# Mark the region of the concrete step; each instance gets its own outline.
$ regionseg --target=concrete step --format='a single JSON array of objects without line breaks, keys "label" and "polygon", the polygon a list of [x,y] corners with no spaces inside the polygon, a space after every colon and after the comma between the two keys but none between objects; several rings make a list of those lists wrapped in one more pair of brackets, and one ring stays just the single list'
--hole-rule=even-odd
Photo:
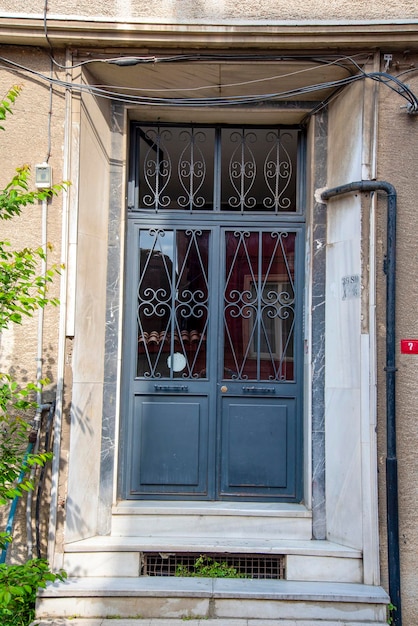
[{"label": "concrete step", "polygon": [[130,537],[98,536],[66,545],[63,566],[68,575],[75,577],[87,576],[124,577],[138,577],[141,573],[142,553],[154,553],[173,554],[177,553],[208,554],[218,554],[285,555],[286,580],[351,582],[356,583],[362,582],[362,556],[360,551],[327,541],[298,541],[266,539],[261,540],[251,539],[216,539],[205,537],[194,538],[174,537],[157,538],[153,537]]},{"label": "concrete step", "polygon": [[311,540],[311,512],[304,506],[299,504],[220,502],[177,502],[123,501],[113,506],[111,536],[156,536],[160,538],[174,536],[191,538],[196,537],[209,537],[223,539],[234,538]]},{"label": "concrete step", "polygon": [[265,626],[269,624],[273,626],[313,626],[316,624],[319,626],[374,626],[387,626],[387,622],[355,622],[344,620],[322,620],[313,622],[311,619],[307,620],[281,619],[281,618],[271,620],[235,619],[182,619],[112,619],[54,619],[50,620],[44,620],[33,622],[32,626],[143,626]]},{"label": "concrete step", "polygon": [[276,623],[282,626],[332,625],[357,626],[369,625],[384,626],[386,622],[386,608],[389,598],[382,588],[357,584],[236,579],[168,578],[141,577],[137,578],[86,578],[70,579],[63,583],[55,583],[40,591],[37,606],[37,618],[42,626],[66,624],[65,619],[73,626],[79,621],[79,626],[99,626],[92,618],[98,619],[101,626],[108,620],[112,622],[112,626],[125,626],[124,621],[129,620],[129,626],[137,622],[144,626],[144,620],[152,620],[152,626],[156,626],[155,620],[169,626],[178,626],[180,620],[192,621],[197,626],[206,626],[216,620],[216,626],[247,626],[252,623]]}]

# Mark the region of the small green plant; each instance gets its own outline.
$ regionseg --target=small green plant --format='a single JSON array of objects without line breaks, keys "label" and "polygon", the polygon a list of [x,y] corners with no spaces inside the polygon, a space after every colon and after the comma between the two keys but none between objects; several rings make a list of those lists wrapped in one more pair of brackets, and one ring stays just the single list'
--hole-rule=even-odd
[{"label": "small green plant", "polygon": [[394,624],[394,618],[393,614],[397,609],[397,607],[391,603],[390,602],[387,606],[387,623],[391,625]]},{"label": "small green plant", "polygon": [[197,577],[220,578],[246,578],[247,576],[238,572],[236,568],[228,564],[225,561],[219,562],[206,555],[200,555],[196,560],[193,566],[190,568],[184,565],[179,565],[176,569],[176,576],[183,577]]},{"label": "small green plant", "polygon": [[40,559],[32,559],[23,564],[15,565],[0,564],[0,623],[4,626],[28,626],[34,618],[35,614],[35,608],[36,594],[39,588],[44,588],[48,582],[53,582],[57,580],[63,581],[66,577],[65,572],[54,573],[50,571],[47,561]]}]

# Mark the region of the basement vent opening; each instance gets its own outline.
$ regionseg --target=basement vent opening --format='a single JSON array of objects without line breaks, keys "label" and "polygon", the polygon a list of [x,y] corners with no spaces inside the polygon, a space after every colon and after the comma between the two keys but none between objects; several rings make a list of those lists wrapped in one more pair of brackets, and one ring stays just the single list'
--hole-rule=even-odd
[{"label": "basement vent opening", "polygon": [[[142,576],[197,576],[204,577],[205,573],[202,568],[196,567],[196,561],[202,557],[206,566],[212,571],[208,576],[217,577],[239,577],[255,579],[285,579],[285,555],[267,555],[259,554],[255,555],[243,554],[207,553],[203,555],[195,553],[142,553]],[[233,570],[237,571],[235,576],[233,574]],[[221,573],[216,575],[217,570]]]}]

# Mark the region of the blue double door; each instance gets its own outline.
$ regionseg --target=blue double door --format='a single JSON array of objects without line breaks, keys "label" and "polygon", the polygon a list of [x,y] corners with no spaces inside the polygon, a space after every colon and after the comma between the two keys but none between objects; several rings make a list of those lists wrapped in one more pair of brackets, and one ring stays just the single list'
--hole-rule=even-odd
[{"label": "blue double door", "polygon": [[297,502],[302,499],[302,359],[303,229],[299,224],[264,225],[239,216],[235,220],[165,220],[129,219],[128,244],[127,306],[125,318],[125,384],[123,488],[125,497],[135,499],[274,500]]}]

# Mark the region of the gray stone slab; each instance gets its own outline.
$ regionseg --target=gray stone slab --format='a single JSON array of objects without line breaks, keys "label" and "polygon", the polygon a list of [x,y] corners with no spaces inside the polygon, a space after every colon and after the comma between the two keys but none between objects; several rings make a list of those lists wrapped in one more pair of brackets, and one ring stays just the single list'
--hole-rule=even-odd
[{"label": "gray stone slab", "polygon": [[39,596],[43,598],[50,597],[119,597],[157,597],[205,597],[221,598],[285,600],[388,604],[389,598],[385,591],[380,587],[352,583],[306,582],[275,580],[231,579],[219,579],[164,577],[116,578],[90,578],[71,578],[62,583],[55,583],[40,591]]}]

